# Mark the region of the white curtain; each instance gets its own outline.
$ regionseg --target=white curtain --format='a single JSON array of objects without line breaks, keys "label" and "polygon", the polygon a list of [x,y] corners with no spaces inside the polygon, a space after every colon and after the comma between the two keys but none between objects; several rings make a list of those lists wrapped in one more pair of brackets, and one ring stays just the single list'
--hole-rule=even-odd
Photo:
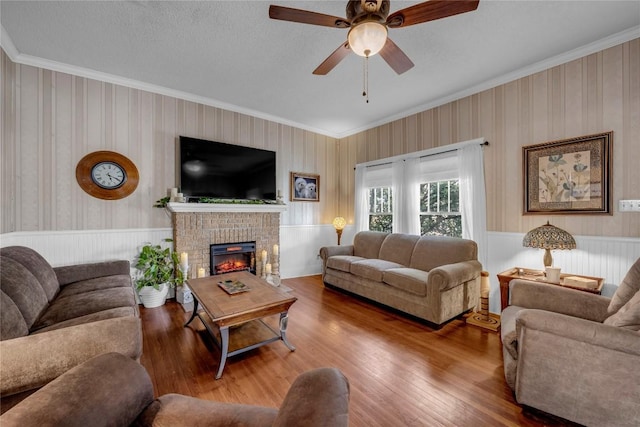
[{"label": "white curtain", "polygon": [[[404,197],[403,205],[404,209],[400,211],[404,219],[402,232],[409,234],[417,235],[421,235],[420,216],[420,163],[420,159],[416,157],[404,160],[404,189],[403,193]],[[396,211],[394,209],[394,217]]]},{"label": "white curtain", "polygon": [[356,165],[355,176],[355,204],[354,208],[355,218],[355,226],[356,232],[368,230],[369,226],[368,188],[366,188],[365,181],[366,167],[363,165]]},{"label": "white curtain", "polygon": [[405,171],[404,170],[404,160],[399,160],[392,163],[392,213],[393,211],[392,220],[392,228],[393,232],[404,233],[406,217],[403,213],[406,199],[404,180]]},{"label": "white curtain", "polygon": [[478,259],[486,269],[487,263],[487,255],[488,241],[486,225],[486,199],[483,156],[483,150],[481,144],[471,144],[457,150],[460,191],[460,208],[462,216],[462,237],[473,240],[478,244]]}]

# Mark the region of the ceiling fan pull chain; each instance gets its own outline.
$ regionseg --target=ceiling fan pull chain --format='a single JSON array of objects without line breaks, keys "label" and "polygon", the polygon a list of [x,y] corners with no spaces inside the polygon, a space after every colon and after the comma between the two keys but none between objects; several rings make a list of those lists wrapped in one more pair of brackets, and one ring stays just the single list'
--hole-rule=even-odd
[{"label": "ceiling fan pull chain", "polygon": [[367,56],[363,58],[363,91],[362,96],[367,98],[366,99],[366,103],[369,103],[368,88],[368,61],[369,57]]}]

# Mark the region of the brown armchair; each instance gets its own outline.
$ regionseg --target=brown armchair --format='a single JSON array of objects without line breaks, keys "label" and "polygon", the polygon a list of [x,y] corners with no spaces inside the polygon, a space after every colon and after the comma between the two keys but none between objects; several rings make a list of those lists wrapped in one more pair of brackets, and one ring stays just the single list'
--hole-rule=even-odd
[{"label": "brown armchair", "polygon": [[279,409],[232,403],[215,402],[177,394],[167,394],[155,399],[151,381],[144,367],[130,358],[118,353],[107,353],[91,359],[63,374],[0,416],[1,427],[88,426],[169,426],[173,427],[269,426],[348,427],[349,383],[337,368],[320,368],[302,373],[295,379]]},{"label": "brown armchair", "polygon": [[514,280],[511,284],[511,304],[502,313],[502,336],[505,377],[519,403],[584,425],[613,426],[640,426],[640,260],[638,258],[611,299],[602,296],[525,280]]}]

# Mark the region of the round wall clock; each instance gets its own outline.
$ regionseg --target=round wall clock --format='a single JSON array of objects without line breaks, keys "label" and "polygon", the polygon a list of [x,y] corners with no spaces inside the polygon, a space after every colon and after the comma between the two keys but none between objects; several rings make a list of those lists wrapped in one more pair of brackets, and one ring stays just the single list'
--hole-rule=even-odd
[{"label": "round wall clock", "polygon": [[126,197],[132,193],[137,187],[139,179],[138,171],[133,162],[126,157],[118,153],[110,151],[97,151],[87,155],[80,160],[76,168],[76,178],[81,188],[87,193],[94,197],[107,200],[114,200]]}]

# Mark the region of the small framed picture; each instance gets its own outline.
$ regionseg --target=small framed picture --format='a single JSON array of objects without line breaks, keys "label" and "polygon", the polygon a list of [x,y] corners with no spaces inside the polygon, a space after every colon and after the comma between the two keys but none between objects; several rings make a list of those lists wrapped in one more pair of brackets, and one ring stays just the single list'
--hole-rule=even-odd
[{"label": "small framed picture", "polygon": [[318,175],[298,172],[290,172],[290,201],[312,201],[319,202],[320,182],[320,176]]},{"label": "small framed picture", "polygon": [[598,134],[528,146],[523,147],[524,202],[524,214],[611,214],[610,204],[611,182],[610,177],[613,131]]}]

